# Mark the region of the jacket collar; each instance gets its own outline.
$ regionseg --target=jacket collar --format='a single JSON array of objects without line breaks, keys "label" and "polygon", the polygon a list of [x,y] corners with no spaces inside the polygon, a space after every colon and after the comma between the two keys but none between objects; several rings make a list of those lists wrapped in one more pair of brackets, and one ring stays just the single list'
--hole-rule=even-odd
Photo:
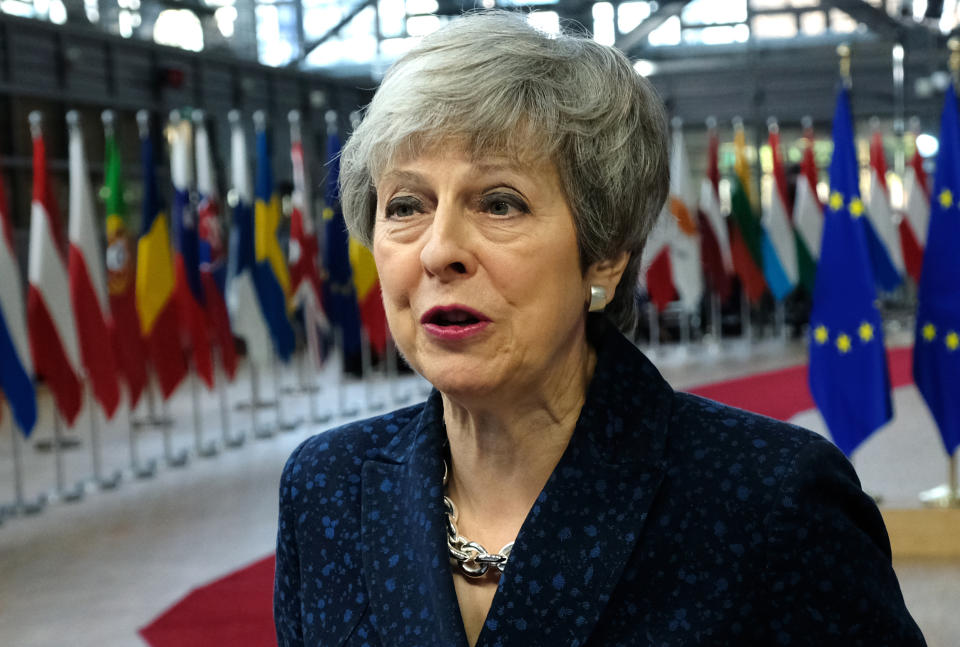
[{"label": "jacket collar", "polygon": [[[604,326],[592,340],[599,354],[596,369],[571,441],[522,526],[477,645],[500,643],[534,645],[583,644],[592,632],[634,548],[665,471],[664,452],[672,391],[650,362],[632,344],[610,326]],[[364,569],[371,598],[371,613],[384,645],[410,644],[404,631],[410,612],[418,618],[431,618],[434,644],[463,646],[466,640],[446,553],[442,496],[442,454],[445,435],[440,394],[433,391],[419,419],[399,431],[380,456],[366,462],[363,468],[363,530]]]}]

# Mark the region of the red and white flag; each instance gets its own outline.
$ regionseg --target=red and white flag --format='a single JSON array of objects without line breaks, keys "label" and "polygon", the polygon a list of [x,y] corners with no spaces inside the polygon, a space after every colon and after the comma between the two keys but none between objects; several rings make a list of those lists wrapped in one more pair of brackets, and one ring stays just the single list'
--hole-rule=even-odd
[{"label": "red and white flag", "polygon": [[871,137],[870,154],[870,197],[867,213],[874,228],[898,273],[903,276],[905,269],[904,259],[898,234],[898,225],[894,220],[894,216],[889,199],[886,180],[886,165],[881,132],[875,127]]},{"label": "red and white flag", "polygon": [[35,112],[30,114],[33,144],[33,190],[29,249],[27,315],[30,344],[36,374],[45,380],[52,393],[59,412],[68,425],[72,425],[80,411],[82,399],[82,385],[80,379],[81,362],[64,253],[65,248],[59,215],[53,198],[47,170],[45,146],[41,130],[41,115]]},{"label": "red and white flag", "polygon": [[701,237],[701,255],[710,291],[724,300],[729,296],[731,289],[731,277],[734,271],[730,247],[727,222],[722,212],[719,196],[719,178],[718,153],[719,143],[714,120],[708,122],[708,158],[706,175],[702,180],[698,207],[699,215],[699,226]]},{"label": "red and white flag", "polygon": [[111,344],[107,312],[109,312],[105,274],[92,193],[85,156],[82,135],[76,111],[67,113],[69,129],[69,259],[68,266],[71,303],[74,311],[81,358],[94,395],[108,418],[112,417],[118,407],[120,394],[117,376],[118,372]]},{"label": "red and white flag", "polygon": [[930,204],[928,179],[923,167],[923,159],[916,147],[914,153],[906,169],[904,187],[906,198],[903,217],[899,224],[902,251],[907,272],[915,281],[919,282],[930,216]]}]

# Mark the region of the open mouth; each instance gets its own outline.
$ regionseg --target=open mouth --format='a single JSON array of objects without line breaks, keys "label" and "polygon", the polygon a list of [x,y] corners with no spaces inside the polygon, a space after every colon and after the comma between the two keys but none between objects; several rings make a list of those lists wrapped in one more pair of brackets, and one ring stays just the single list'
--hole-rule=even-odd
[{"label": "open mouth", "polygon": [[434,325],[443,328],[460,328],[472,326],[481,323],[489,321],[489,319],[481,313],[469,308],[462,306],[446,306],[442,307],[435,307],[426,312],[421,319],[421,323]]}]

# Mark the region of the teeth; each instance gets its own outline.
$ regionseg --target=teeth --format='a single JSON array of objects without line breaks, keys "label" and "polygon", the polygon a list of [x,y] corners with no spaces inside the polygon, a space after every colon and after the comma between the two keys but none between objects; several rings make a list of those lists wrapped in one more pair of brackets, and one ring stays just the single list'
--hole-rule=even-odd
[{"label": "teeth", "polygon": [[445,313],[446,320],[452,323],[460,323],[472,318],[471,316],[466,313],[462,311],[454,311],[452,312]]}]

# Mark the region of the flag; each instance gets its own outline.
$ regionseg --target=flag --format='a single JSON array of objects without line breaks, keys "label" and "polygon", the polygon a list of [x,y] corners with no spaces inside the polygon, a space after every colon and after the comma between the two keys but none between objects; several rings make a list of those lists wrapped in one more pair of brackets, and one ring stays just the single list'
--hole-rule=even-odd
[{"label": "flag", "polygon": [[385,311],[382,300],[380,284],[372,252],[351,236],[349,242],[349,256],[358,303],[360,318],[372,349],[375,353],[382,356],[386,348],[387,327]]},{"label": "flag", "polygon": [[701,252],[706,278],[711,292],[719,296],[721,300],[726,300],[730,293],[730,278],[733,268],[726,220],[722,213],[719,197],[719,177],[718,155],[719,143],[715,127],[710,126],[708,136],[708,159],[706,176],[702,180],[698,209]]},{"label": "flag", "polygon": [[112,129],[108,127],[105,142],[105,187],[107,248],[106,252],[107,288],[111,315],[107,322],[117,366],[127,385],[130,408],[135,407],[147,382],[146,361],[139,317],[137,313],[135,289],[136,263],[129,220],[123,195],[122,176],[122,165],[117,141]]},{"label": "flag", "polygon": [[213,386],[213,366],[204,290],[200,276],[199,239],[197,229],[197,216],[192,196],[193,180],[193,164],[191,146],[192,132],[189,121],[180,119],[178,113],[174,113],[169,126],[171,177],[174,191],[172,217],[174,232],[175,298],[182,335],[187,339],[195,369],[209,388]]},{"label": "flag", "polygon": [[669,242],[673,283],[678,291],[681,302],[688,312],[697,310],[703,294],[703,268],[700,256],[700,244],[695,215],[693,188],[690,181],[689,163],[680,120],[676,118],[673,123],[672,148],[670,163],[670,183],[668,207],[673,219]]},{"label": "flag", "polygon": [[806,127],[804,135],[806,143],[801,164],[801,172],[797,179],[793,218],[796,235],[796,242],[798,265],[798,281],[807,293],[813,295],[817,260],[819,256],[823,226],[823,208],[817,193],[818,172],[814,156],[814,141],[812,127]]},{"label": "flag", "polygon": [[68,425],[72,425],[82,406],[82,386],[79,375],[81,361],[70,294],[60,219],[48,177],[44,139],[38,126],[33,131],[33,187],[28,270],[27,325],[34,368],[38,376],[46,381],[53,395],[58,410]]},{"label": "flag", "polygon": [[917,147],[906,169],[904,186],[906,197],[904,213],[899,226],[902,250],[906,272],[919,284],[930,214],[930,202],[927,178],[923,166],[923,159]]},{"label": "flag", "polygon": [[9,401],[14,420],[24,435],[29,436],[36,422],[37,410],[35,391],[32,381],[33,366],[30,354],[20,268],[16,259],[12,227],[8,214],[8,205],[4,186],[0,180],[0,276],[5,277],[0,283],[0,389]]},{"label": "flag", "polygon": [[246,140],[238,112],[231,112],[231,183],[238,200],[233,210],[233,221],[230,236],[230,251],[228,257],[227,305],[233,330],[245,341],[247,356],[254,365],[263,366],[269,361],[270,336],[254,283],[255,256],[254,236],[253,192],[248,163]]},{"label": "flag", "polygon": [[290,298],[290,277],[278,236],[281,215],[278,196],[274,192],[272,170],[266,128],[258,128],[256,133],[257,171],[255,188],[254,219],[255,284],[263,313],[265,317],[276,354],[283,361],[288,361],[294,351],[295,341],[294,332],[289,318]]},{"label": "flag", "polygon": [[292,137],[291,158],[293,173],[292,212],[290,227],[290,241],[289,245],[291,290],[294,302],[298,304],[312,303],[312,307],[319,308],[322,301],[322,283],[317,262],[319,254],[319,244],[311,210],[310,187],[307,181],[303,148],[301,139]]},{"label": "flag", "polygon": [[914,379],[935,419],[948,455],[953,455],[960,444],[960,399],[958,389],[960,382],[960,263],[957,256],[960,244],[960,136],[955,89],[951,84],[946,94],[941,124],[940,147],[937,158],[930,212],[930,219],[921,277],[918,287],[918,301],[916,337],[914,349]]},{"label": "flag", "polygon": [[769,129],[769,144],[771,148],[773,161],[773,186],[767,207],[762,216],[762,250],[764,277],[775,299],[782,301],[792,292],[798,281],[798,269],[795,237],[789,214],[786,177],[783,164],[778,127],[775,122],[771,122]]},{"label": "flag", "polygon": [[892,418],[889,378],[883,341],[881,316],[876,305],[876,296],[866,237],[866,228],[861,225],[864,209],[859,193],[859,177],[847,91],[842,87],[838,94],[833,126],[834,151],[830,167],[830,199],[825,214],[824,228],[810,321],[811,338],[810,343],[809,382],[814,399],[825,420],[835,444],[849,457],[871,433]]},{"label": "flag", "polygon": [[332,324],[341,330],[344,358],[357,357],[360,351],[360,318],[349,255],[348,237],[339,199],[339,165],[340,143],[339,136],[334,131],[328,135],[327,142],[328,172],[325,194],[323,216],[325,224],[325,251],[324,255],[328,279],[324,283],[325,297],[324,302],[328,304],[327,314]]},{"label": "flag", "polygon": [[235,377],[237,365],[236,351],[225,299],[226,271],[223,225],[220,214],[220,201],[208,131],[201,111],[194,111],[196,168],[197,189],[198,193],[197,214],[198,254],[200,279],[205,302],[206,318],[220,351],[221,362],[225,373],[230,381]]},{"label": "flag", "polygon": [[643,252],[645,258],[643,264],[647,268],[643,274],[647,294],[659,312],[663,312],[669,304],[678,299],[678,293],[674,283],[669,241],[673,230],[676,226],[675,221],[666,204],[661,214],[649,236]]},{"label": "flag", "polygon": [[289,248],[291,283],[294,303],[303,308],[306,332],[310,348],[316,350],[315,362],[321,362],[325,353],[318,337],[319,331],[329,332],[329,324],[322,310],[323,296],[323,286],[318,262],[319,244],[311,207],[312,203],[310,185],[307,179],[305,159],[300,130],[299,113],[293,112],[291,116],[291,160],[293,175],[292,207]]},{"label": "flag", "polygon": [[881,134],[879,130],[874,130],[871,138],[870,153],[870,198],[868,208],[868,217],[878,236],[884,252],[892,265],[896,273],[896,278],[891,278],[893,288],[899,284],[905,269],[901,245],[898,239],[898,230],[890,204],[887,190],[886,177],[887,170]]},{"label": "flag", "polygon": [[149,133],[145,131],[141,133],[141,155],[143,171],[143,198],[141,231],[139,240],[135,291],[141,331],[164,397],[169,398],[186,375],[187,367],[181,346],[179,325],[175,299],[176,278],[170,240],[170,228],[167,216],[162,210],[156,184],[153,141]]},{"label": "flag", "polygon": [[105,274],[91,188],[80,127],[74,112],[68,114],[69,128],[69,255],[68,266],[71,302],[74,314],[81,358],[94,395],[109,420],[119,404],[119,387],[116,364],[108,328],[108,305]]},{"label": "flag", "polygon": [[750,301],[756,303],[761,299],[766,289],[766,284],[762,271],[762,231],[761,224],[754,214],[750,196],[751,188],[748,165],[745,152],[745,137],[742,125],[738,124],[735,130],[735,172],[732,183],[731,202],[731,212],[728,222],[730,226],[731,253],[735,270]]}]

